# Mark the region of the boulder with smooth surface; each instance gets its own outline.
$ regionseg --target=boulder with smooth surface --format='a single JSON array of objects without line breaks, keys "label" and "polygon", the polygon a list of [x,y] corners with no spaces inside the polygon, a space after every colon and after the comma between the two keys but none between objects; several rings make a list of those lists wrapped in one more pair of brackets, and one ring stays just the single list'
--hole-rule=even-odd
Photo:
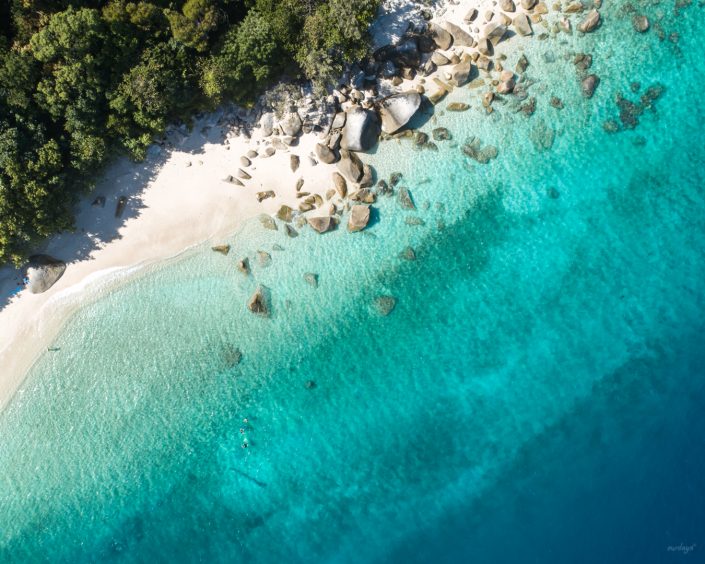
[{"label": "boulder with smooth surface", "polygon": [[370,218],[370,205],[357,204],[352,206],[348,224],[348,230],[351,232],[355,232],[363,230],[368,225]]},{"label": "boulder with smooth surface", "polygon": [[415,114],[421,103],[421,97],[418,92],[412,91],[392,95],[385,98],[380,102],[379,107],[383,131],[390,134],[395,132],[404,127]]},{"label": "boulder with smooth surface", "polygon": [[338,169],[345,178],[353,182],[358,182],[362,177],[364,173],[364,169],[363,164],[357,155],[353,152],[343,149],[339,152],[341,157],[337,164]]},{"label": "boulder with smooth surface", "polygon": [[474,43],[472,36],[467,32],[457,25],[451,22],[447,21],[443,23],[447,30],[452,36],[454,45],[461,46],[472,47]]},{"label": "boulder with smooth surface", "polygon": [[28,281],[27,286],[30,292],[34,294],[43,293],[53,286],[61,277],[66,269],[66,264],[62,261],[54,258],[48,255],[34,255],[29,258],[26,275]]}]

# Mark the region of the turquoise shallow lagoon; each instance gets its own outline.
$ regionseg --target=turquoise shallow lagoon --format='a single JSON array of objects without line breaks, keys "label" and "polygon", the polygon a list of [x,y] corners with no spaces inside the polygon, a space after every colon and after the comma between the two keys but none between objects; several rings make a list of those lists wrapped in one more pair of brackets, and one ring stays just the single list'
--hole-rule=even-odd
[{"label": "turquoise shallow lagoon", "polygon": [[[538,111],[528,119],[506,104],[487,117],[475,99],[469,113],[445,113],[441,103],[422,129],[448,126],[455,141],[439,143],[439,152],[419,151],[404,142],[384,142],[369,159],[382,178],[400,170],[419,210],[405,213],[392,198],[378,202],[379,221],[366,232],[352,235],[342,230],[321,236],[306,230],[293,241],[254,222],[232,237],[229,258],[201,247],[101,294],[74,314],[51,351],[40,358],[16,398],[0,415],[0,562],[119,562],[669,562],[688,556],[700,561],[705,547],[705,349],[705,217],[702,79],[705,67],[703,7],[693,3],[676,11],[672,3],[638,4],[666,33],[635,34],[626,5],[606,3],[601,31],[586,37],[561,35],[532,43],[526,50]],[[615,92],[635,100],[657,82],[666,89],[634,130],[608,134],[601,124],[618,116]],[[593,70],[602,80],[592,101],[583,99],[571,58],[576,51],[594,53]],[[471,134],[499,148],[499,158],[482,166],[464,156],[459,147]],[[246,312],[245,302],[259,282],[270,288],[273,316],[265,321]],[[236,271],[233,256],[253,255],[259,248],[272,253],[272,264],[246,279]],[[372,303],[378,295],[395,295],[398,304],[389,317],[379,317]],[[398,254],[410,244],[418,259],[406,262]],[[304,272],[319,274],[318,289],[304,282]],[[561,112],[548,104],[551,94],[563,98]],[[472,92],[462,88],[449,99],[466,100]],[[407,225],[409,216],[423,218],[425,225]],[[555,138],[550,149],[540,147],[547,135]]]}]

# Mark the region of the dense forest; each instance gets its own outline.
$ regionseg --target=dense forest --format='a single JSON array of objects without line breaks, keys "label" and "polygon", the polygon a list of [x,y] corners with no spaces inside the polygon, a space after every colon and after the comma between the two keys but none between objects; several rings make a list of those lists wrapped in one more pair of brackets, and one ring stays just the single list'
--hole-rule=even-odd
[{"label": "dense forest", "polygon": [[93,179],[109,158],[121,152],[142,160],[150,143],[171,121],[187,121],[194,112],[215,107],[226,100],[248,105],[267,86],[283,76],[309,79],[324,86],[340,73],[345,63],[359,59],[366,53],[366,31],[380,0],[156,0],[139,2],[87,0],[0,0],[0,261],[21,262],[30,244],[43,237],[72,227],[72,211],[78,197],[90,189]]}]

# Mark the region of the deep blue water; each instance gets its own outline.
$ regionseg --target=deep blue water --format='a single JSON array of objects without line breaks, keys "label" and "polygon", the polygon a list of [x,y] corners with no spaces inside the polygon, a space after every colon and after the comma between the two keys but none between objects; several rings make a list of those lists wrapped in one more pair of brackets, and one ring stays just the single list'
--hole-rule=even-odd
[{"label": "deep blue water", "polygon": [[[703,340],[705,293],[704,110],[698,90],[705,67],[700,39],[705,31],[701,5],[690,5],[675,13],[672,4],[639,5],[665,32],[634,33],[625,5],[604,6],[604,26],[591,36],[561,35],[525,45],[538,109],[530,118],[516,112],[511,99],[487,117],[471,89],[457,89],[448,99],[474,101],[471,111],[455,115],[438,106],[423,130],[444,124],[455,136],[432,154],[398,142],[384,142],[370,159],[381,178],[401,170],[420,211],[404,213],[391,198],[379,200],[379,222],[362,234],[304,232],[294,241],[252,223],[233,236],[229,258],[203,247],[99,293],[73,316],[55,344],[60,350],[41,357],[15,400],[0,415],[0,562],[119,562],[643,562],[702,561],[705,548],[705,393]],[[617,116],[616,92],[635,100],[657,82],[666,88],[633,130],[607,134],[601,123]],[[571,57],[578,51],[594,53],[593,69],[602,80],[593,100],[582,99]],[[473,134],[499,148],[499,158],[484,166],[468,160],[458,146]],[[267,321],[248,314],[244,304],[258,282],[270,288],[273,316]],[[395,295],[398,305],[388,317],[379,317],[373,302],[380,295]],[[233,262],[247,254],[255,265],[252,278],[242,278]],[[273,264],[261,269],[252,258],[259,248],[272,252]],[[418,260],[405,262],[398,253],[413,245]],[[305,271],[319,274],[317,290],[302,279]],[[552,94],[565,100],[562,112],[547,104]],[[539,147],[548,130],[556,137],[549,150]],[[422,217],[425,225],[407,226],[408,216]]]}]

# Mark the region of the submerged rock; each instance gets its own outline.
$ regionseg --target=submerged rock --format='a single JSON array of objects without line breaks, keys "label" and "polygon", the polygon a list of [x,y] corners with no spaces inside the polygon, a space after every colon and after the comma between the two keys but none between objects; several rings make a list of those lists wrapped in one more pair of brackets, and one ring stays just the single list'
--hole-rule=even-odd
[{"label": "submerged rock", "polygon": [[293,238],[298,237],[298,232],[291,226],[285,223],[284,228],[285,233],[288,237]]},{"label": "submerged rock", "polygon": [[414,250],[411,246],[407,246],[400,254],[400,258],[401,258],[408,261],[412,261],[416,260],[416,254]]},{"label": "submerged rock", "polygon": [[376,298],[374,302],[374,305],[378,313],[382,316],[388,316],[394,309],[396,305],[397,301],[395,297],[388,295],[383,295]]},{"label": "submerged rock", "polygon": [[599,84],[600,80],[598,76],[594,74],[590,74],[583,79],[581,83],[581,88],[582,92],[585,97],[590,98],[593,96],[595,90]]},{"label": "submerged rock", "polygon": [[32,294],[37,294],[45,292],[55,284],[61,277],[66,269],[66,264],[62,261],[47,255],[40,254],[31,256],[28,263],[26,274],[28,280],[27,287]]},{"label": "submerged rock", "polygon": [[303,275],[304,279],[308,284],[314,288],[318,288],[318,275],[314,273],[308,272]]},{"label": "submerged rock", "polygon": [[647,32],[650,26],[650,23],[647,17],[643,15],[636,15],[632,17],[632,22],[634,29],[638,32],[642,33]]},{"label": "submerged rock", "polygon": [[268,297],[268,293],[265,287],[260,285],[249,299],[247,303],[247,307],[250,312],[263,317],[270,317],[270,310]]},{"label": "submerged rock", "polygon": [[409,191],[406,187],[400,187],[397,193],[397,199],[399,204],[402,208],[410,210],[414,210],[416,207]]},{"label": "submerged rock", "polygon": [[266,214],[262,214],[258,217],[260,222],[264,228],[275,231],[278,230],[277,224],[272,217]]},{"label": "submerged rock", "polygon": [[268,252],[259,250],[256,254],[257,260],[260,267],[267,267],[271,265],[272,259],[271,255]]},{"label": "submerged rock", "polygon": [[449,111],[458,112],[460,112],[468,110],[470,106],[466,103],[460,102],[453,102],[449,103],[446,109]]},{"label": "submerged rock", "polygon": [[452,136],[450,132],[447,128],[441,127],[433,129],[432,133],[434,141],[440,141],[451,140]]},{"label": "submerged rock", "polygon": [[239,348],[228,345],[224,348],[223,355],[223,359],[225,363],[228,368],[232,368],[240,364],[242,360],[242,353]]},{"label": "submerged rock", "polygon": [[584,33],[588,33],[593,31],[599,24],[601,19],[598,11],[593,8],[586,16],[583,20],[578,26],[578,30]]}]

